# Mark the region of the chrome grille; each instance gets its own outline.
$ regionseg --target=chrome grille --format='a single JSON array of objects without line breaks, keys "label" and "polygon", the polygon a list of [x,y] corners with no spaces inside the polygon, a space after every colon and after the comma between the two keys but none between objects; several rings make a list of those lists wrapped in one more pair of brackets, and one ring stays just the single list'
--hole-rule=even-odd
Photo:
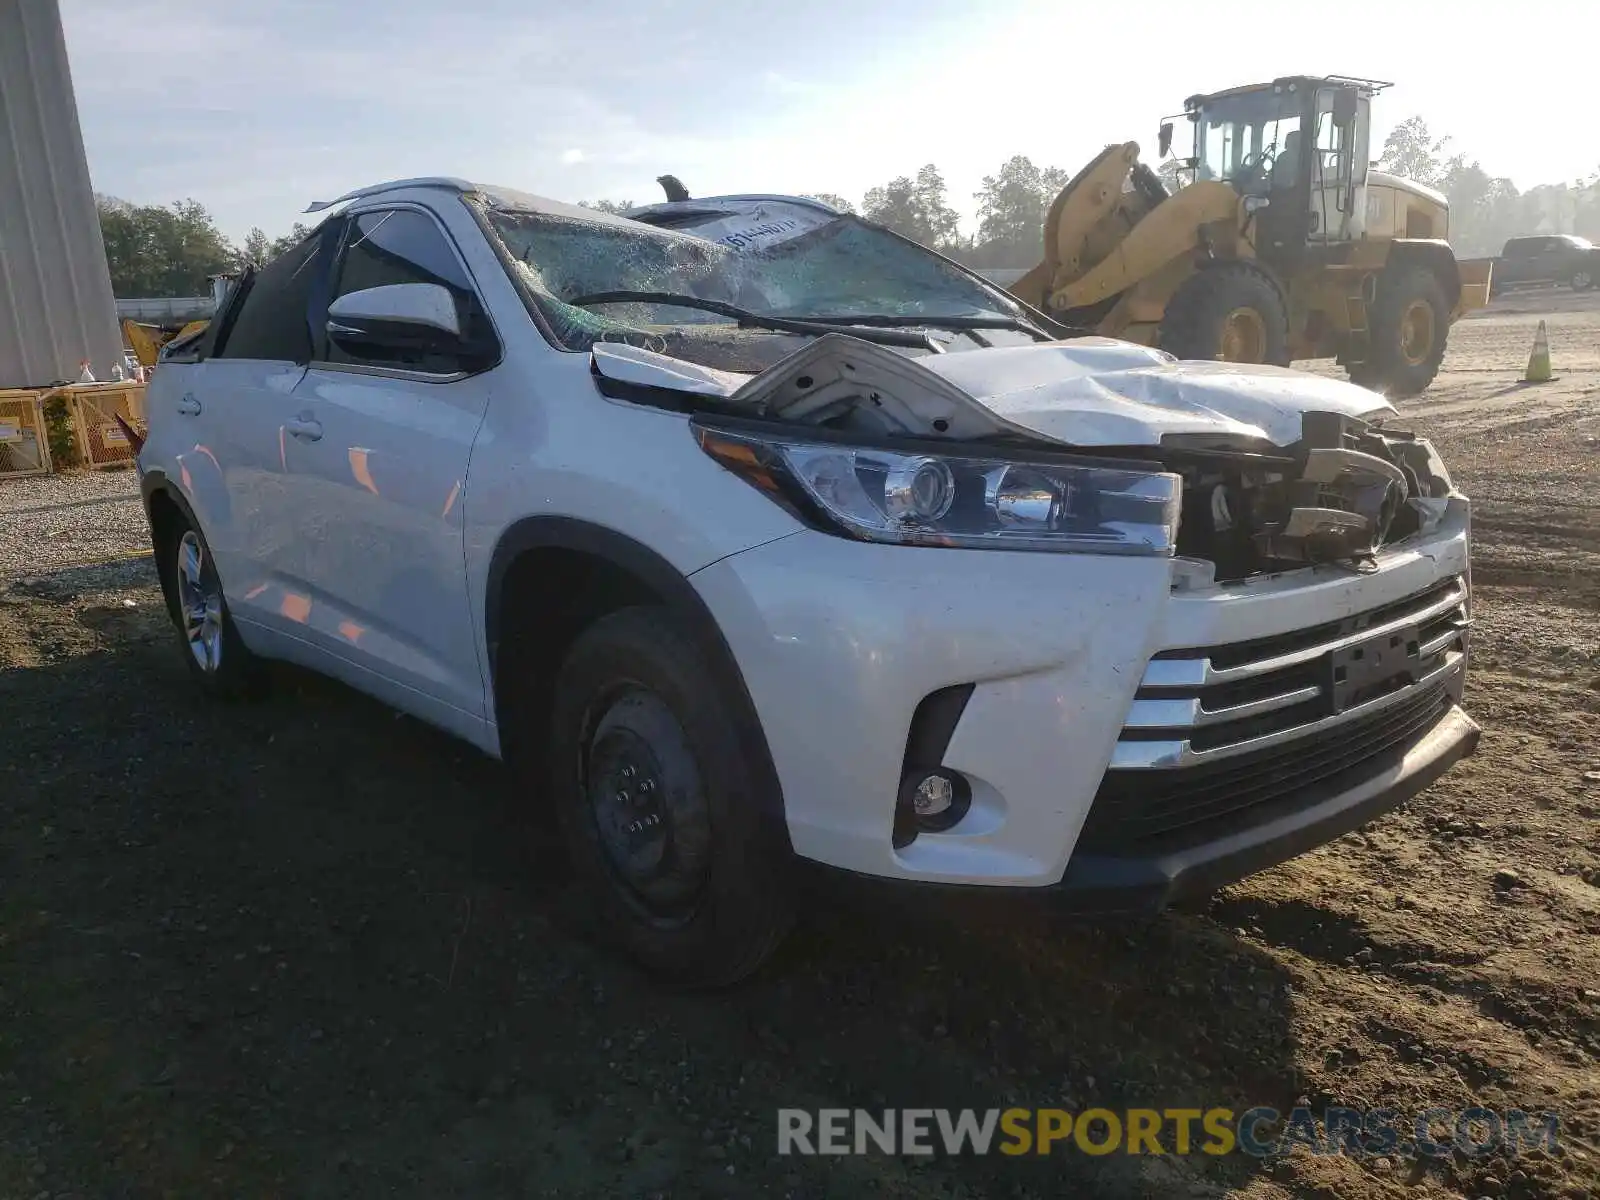
[{"label": "chrome grille", "polygon": [[1086,850],[1105,851],[1187,844],[1211,836],[1222,820],[1231,831],[1348,786],[1378,759],[1419,736],[1452,704],[1452,681],[1465,664],[1469,623],[1466,584],[1458,577],[1405,599],[1336,622],[1277,636],[1217,647],[1164,651],[1150,661],[1078,843]]},{"label": "chrome grille", "polygon": [[1441,683],[1405,691],[1397,704],[1298,740],[1181,771],[1114,771],[1107,774],[1079,838],[1078,847],[1090,852],[1156,851],[1201,842],[1222,833],[1234,833],[1284,812],[1318,803],[1324,796],[1353,785],[1372,770],[1373,762],[1420,736],[1444,714],[1452,701],[1446,687]]},{"label": "chrome grille", "polygon": [[[1151,770],[1181,768],[1279,745],[1380,710],[1409,690],[1443,681],[1461,667],[1465,655],[1468,624],[1465,582],[1456,577],[1422,593],[1336,622],[1278,636],[1218,647],[1163,651],[1149,662],[1110,763],[1112,770]],[[1393,669],[1372,665],[1380,658]]]}]

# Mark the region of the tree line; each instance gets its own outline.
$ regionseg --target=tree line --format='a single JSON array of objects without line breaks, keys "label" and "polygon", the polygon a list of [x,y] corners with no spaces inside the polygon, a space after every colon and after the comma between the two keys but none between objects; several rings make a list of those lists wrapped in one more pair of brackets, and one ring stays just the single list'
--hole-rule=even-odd
[{"label": "tree line", "polygon": [[1520,192],[1509,178],[1491,176],[1479,161],[1462,152],[1451,152],[1451,137],[1435,138],[1423,117],[1415,116],[1399,124],[1386,138],[1380,168],[1439,190],[1450,201],[1450,240],[1458,255],[1464,257],[1496,255],[1509,237],[1538,233],[1570,233],[1600,241],[1600,171],[1573,182],[1539,185]]},{"label": "tree line", "polygon": [[[973,233],[963,233],[944,178],[935,163],[867,190],[858,205],[834,193],[818,192],[809,195],[841,210],[856,213],[978,269],[1029,268],[1041,259],[1044,221],[1052,200],[1072,175],[1063,168],[1037,165],[1024,154],[1008,158],[975,194],[978,221]],[[1451,149],[1451,138],[1434,136],[1420,115],[1401,123],[1387,136],[1379,167],[1442,191],[1451,204],[1450,242],[1461,257],[1495,254],[1507,237],[1538,232],[1569,232],[1600,240],[1600,173],[1573,182],[1541,185],[1521,193],[1508,178],[1491,176],[1478,161]],[[223,234],[203,204],[191,199],[168,205],[137,206],[109,197],[98,197],[100,218],[115,295],[123,298],[202,295],[208,291],[207,277],[269,260],[310,232],[302,222],[277,239],[254,227],[237,247]],[[634,206],[631,201],[596,200],[578,202],[599,211],[622,212]],[[1175,159],[1160,164],[1160,174],[1170,188],[1179,182]]]}]

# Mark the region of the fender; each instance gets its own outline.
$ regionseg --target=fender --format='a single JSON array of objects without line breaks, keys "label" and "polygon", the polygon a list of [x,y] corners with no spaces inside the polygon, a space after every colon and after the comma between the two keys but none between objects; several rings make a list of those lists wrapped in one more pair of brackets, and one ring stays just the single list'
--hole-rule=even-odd
[{"label": "fender", "polygon": [[583,553],[607,561],[640,579],[707,641],[707,648],[718,650],[732,665],[732,656],[708,608],[688,579],[657,552],[619,531],[576,518],[559,516],[535,516],[521,519],[503,530],[492,554],[485,587],[484,631],[492,676],[496,667],[503,616],[501,608],[505,576],[512,563],[525,552],[544,549],[560,549]]},{"label": "fender", "polygon": [[1396,239],[1391,243],[1388,260],[1390,266],[1422,265],[1428,268],[1437,276],[1444,290],[1448,308],[1454,311],[1460,298],[1461,288],[1461,276],[1459,264],[1449,243],[1438,239]]},{"label": "fender", "polygon": [[520,555],[531,551],[558,549],[582,553],[608,562],[641,580],[689,628],[708,657],[708,668],[731,702],[740,737],[751,750],[762,781],[762,796],[767,797],[773,832],[786,848],[790,846],[781,788],[762,725],[737,662],[708,606],[686,576],[655,551],[617,530],[575,518],[559,516],[536,516],[521,519],[503,530],[492,554],[485,586],[484,628],[492,694],[495,690],[503,625],[502,596],[507,572]]},{"label": "fender", "polygon": [[[207,524],[199,519],[190,496],[198,493],[212,497],[218,522],[225,525],[232,521],[231,500],[215,456],[203,447],[196,444],[192,449],[176,454],[176,467],[181,473],[181,480],[172,478],[164,467],[151,467],[144,470],[140,478],[140,487],[147,519],[150,515],[150,500],[157,491],[163,492],[176,502],[193,527],[204,531]],[[211,485],[202,493],[196,483],[205,483]],[[191,476],[190,465],[195,467],[198,478]]]},{"label": "fender", "polygon": [[161,493],[176,506],[191,525],[198,529],[200,525],[191,505],[181,489],[173,484],[163,468],[150,468],[141,476],[140,483],[141,498],[145,514],[153,537],[154,529],[150,505],[156,493]]}]

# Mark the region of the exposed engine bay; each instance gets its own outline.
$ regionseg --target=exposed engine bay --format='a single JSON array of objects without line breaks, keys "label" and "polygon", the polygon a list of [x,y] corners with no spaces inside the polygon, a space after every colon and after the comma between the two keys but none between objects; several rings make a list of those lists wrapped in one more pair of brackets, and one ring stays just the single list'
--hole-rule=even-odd
[{"label": "exposed engine bay", "polygon": [[1432,446],[1424,440],[1336,413],[1306,412],[1301,439],[1277,454],[1256,456],[1212,452],[1202,461],[1184,461],[1188,456],[1172,447],[1159,458],[1185,478],[1178,554],[1213,562],[1217,579],[1225,581],[1306,564],[1345,563],[1356,569],[1369,565],[1380,548],[1434,528],[1442,517],[1451,491],[1450,479]]},{"label": "exposed engine bay", "polygon": [[1085,454],[1166,471],[1183,481],[1176,555],[1211,565],[1211,578],[1222,583],[1322,563],[1365,569],[1382,548],[1436,528],[1454,491],[1446,468],[1428,441],[1381,425],[1394,411],[1380,396],[1353,385],[1278,368],[1175,360],[1159,351],[1098,337],[914,358],[842,333],[822,336],[756,376],[701,366],[626,345],[596,345],[592,370],[602,392],[620,398],[771,422],[809,426],[873,446],[953,440],[964,454],[983,446],[1009,456]]}]

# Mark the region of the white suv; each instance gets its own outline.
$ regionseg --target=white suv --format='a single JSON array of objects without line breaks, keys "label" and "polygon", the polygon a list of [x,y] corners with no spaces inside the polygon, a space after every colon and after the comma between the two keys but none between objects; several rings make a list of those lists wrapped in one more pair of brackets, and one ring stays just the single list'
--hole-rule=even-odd
[{"label": "white suv", "polygon": [[1176,361],[1158,351],[1062,329],[958,265],[859,219],[795,197],[729,197],[654,206],[624,218],[450,179],[417,179],[357,190],[305,242],[242,281],[204,334],[170,346],[148,392],[149,435],[137,458],[160,575],[196,679],[217,694],[243,689],[266,658],[322,671],[510,762],[533,810],[554,821],[604,923],[640,962],[683,983],[729,982],[755,969],[787,929],[795,857],[905,882],[1051,890],[1076,908],[1149,909],[1204,892],[1337,836],[1417,792],[1476,746],[1477,726],[1461,710],[1469,605],[1468,507],[1427,442],[1383,426],[1393,410],[1372,391],[1283,369]]}]

